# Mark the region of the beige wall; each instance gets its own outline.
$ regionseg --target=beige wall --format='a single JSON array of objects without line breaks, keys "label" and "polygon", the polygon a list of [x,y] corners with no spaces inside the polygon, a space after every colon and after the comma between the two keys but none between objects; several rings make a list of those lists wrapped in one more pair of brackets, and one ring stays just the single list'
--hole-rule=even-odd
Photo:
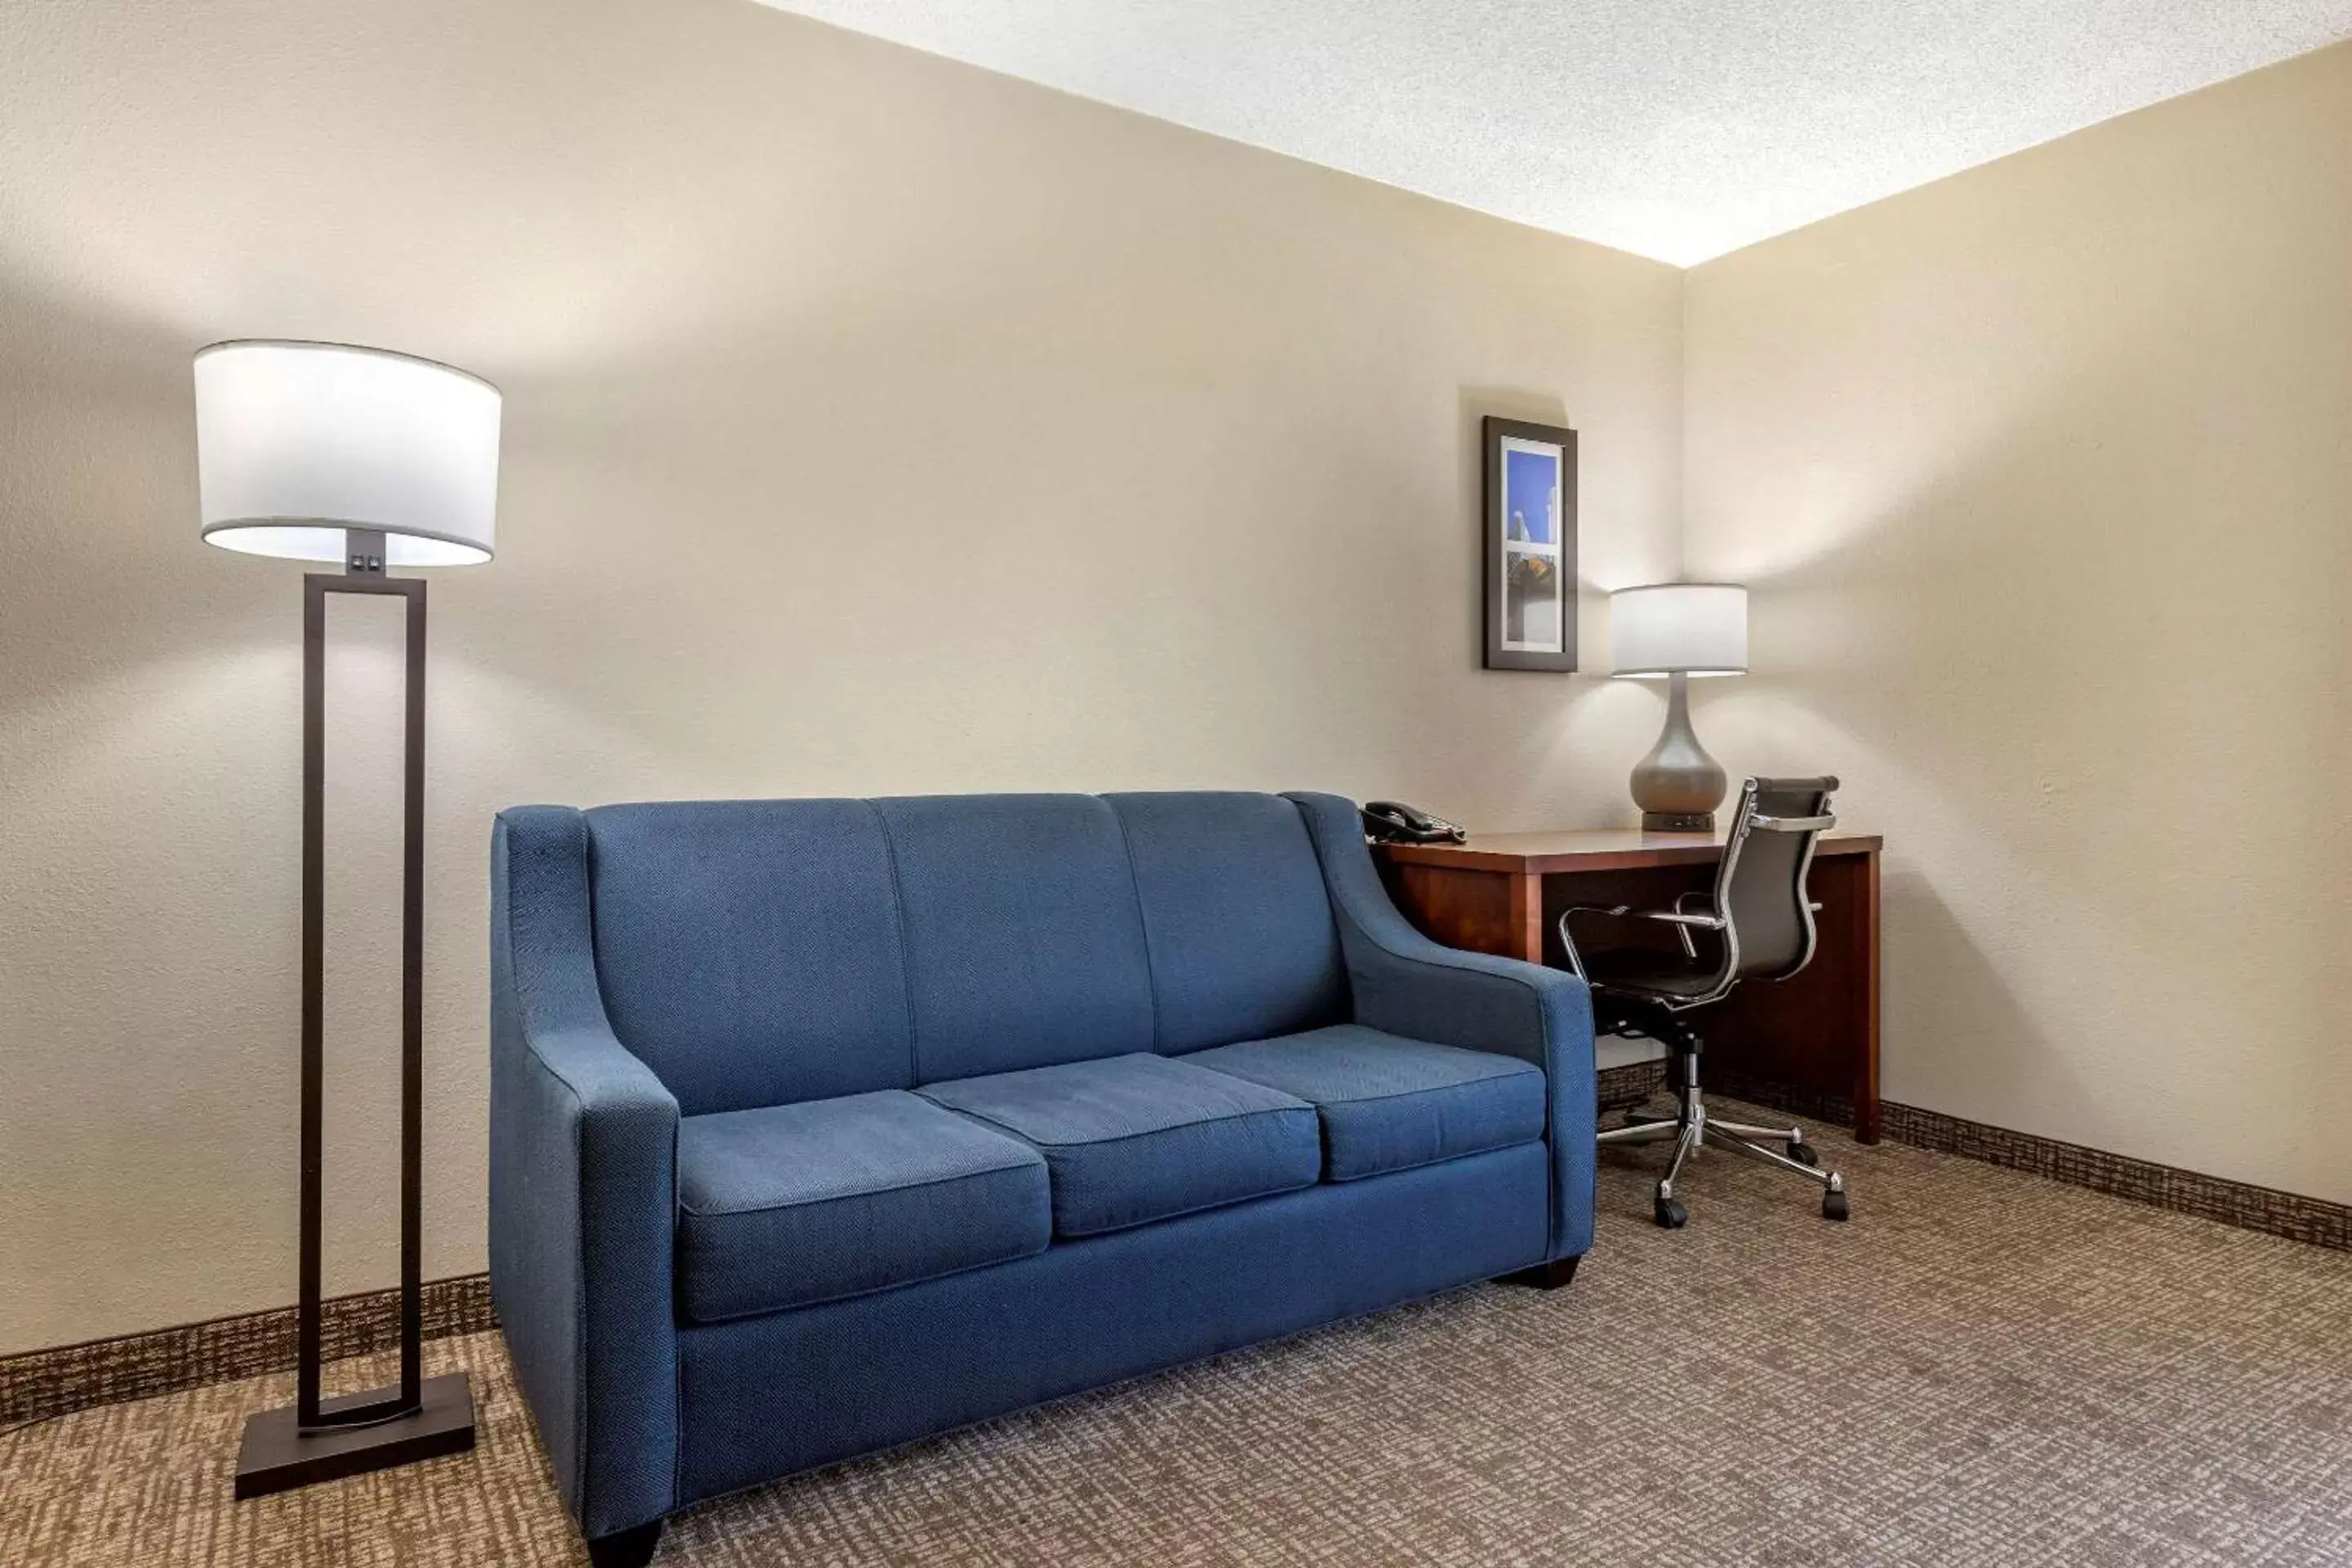
[{"label": "beige wall", "polygon": [[[1589,591],[1691,571],[1754,584],[1757,674],[1702,693],[1700,728],[1733,769],[1834,768],[1848,818],[1889,835],[1886,1093],[1902,1101],[2319,1196],[2352,1201],[2343,773],[2352,487],[2352,47],[2238,80],[1682,273],[728,1],[286,5],[281,2],[0,9],[0,1352],[282,1303],[292,1294],[299,572],[196,543],[188,355],[216,337],[263,333],[382,342],[477,368],[508,391],[500,561],[433,584],[427,1273],[482,1265],[484,848],[489,813],[517,800],[981,789],[1304,785],[1419,799],[1492,828],[1624,820],[1623,772],[1654,737],[1657,695],[1632,685],[1476,670],[1475,418],[1492,410],[1580,426]],[[388,1279],[394,631],[336,613],[331,1289]]]},{"label": "beige wall", "polygon": [[[189,354],[221,336],[268,334],[378,342],[473,367],[507,391],[499,561],[432,583],[427,1274],[483,1265],[485,847],[491,811],[518,800],[1234,784],[1406,796],[1494,827],[1624,820],[1622,773],[1655,730],[1657,696],[1625,685],[1476,670],[1475,416],[1515,411],[1580,427],[1587,576],[1601,588],[1672,574],[1681,504],[1682,278],[1673,270],[724,0],[134,4],[0,7],[0,1353],[281,1303],[293,1295],[299,572],[197,543]],[[390,1058],[392,639],[359,615],[336,629],[333,820],[338,824],[331,1288],[388,1279]]]},{"label": "beige wall", "polygon": [[1829,767],[1845,777],[1844,815],[1887,833],[1885,1092],[1895,1100],[2336,1201],[2352,1200],[2352,833],[2346,826],[2352,568],[2352,47],[2340,47],[2097,128],[1711,263],[1689,274],[1686,557],[1692,572],[1752,583],[1757,677],[1707,692],[1698,726],[1735,767]]}]

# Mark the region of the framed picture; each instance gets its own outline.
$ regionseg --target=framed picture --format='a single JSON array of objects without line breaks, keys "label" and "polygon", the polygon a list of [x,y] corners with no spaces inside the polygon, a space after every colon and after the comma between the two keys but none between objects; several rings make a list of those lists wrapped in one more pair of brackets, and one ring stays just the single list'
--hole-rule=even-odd
[{"label": "framed picture", "polygon": [[1577,524],[1576,434],[1573,430],[1490,416],[1484,419],[1485,478],[1481,526],[1484,541],[1485,668],[1568,672],[1577,669]]}]

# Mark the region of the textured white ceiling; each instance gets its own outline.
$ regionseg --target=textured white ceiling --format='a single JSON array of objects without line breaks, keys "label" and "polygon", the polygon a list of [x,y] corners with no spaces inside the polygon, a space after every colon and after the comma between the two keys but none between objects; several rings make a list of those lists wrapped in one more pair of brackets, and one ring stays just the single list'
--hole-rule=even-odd
[{"label": "textured white ceiling", "polygon": [[1546,228],[1686,265],[2174,95],[2352,36],[2352,0],[765,0],[768,5]]}]

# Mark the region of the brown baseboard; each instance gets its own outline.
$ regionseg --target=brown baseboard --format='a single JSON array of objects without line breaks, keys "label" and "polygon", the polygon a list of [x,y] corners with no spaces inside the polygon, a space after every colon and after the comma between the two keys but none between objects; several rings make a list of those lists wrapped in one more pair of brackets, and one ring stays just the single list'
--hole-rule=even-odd
[{"label": "brown baseboard", "polygon": [[[288,1307],[0,1358],[0,1426],[40,1419],[64,1412],[288,1370],[296,1361],[296,1310]],[[321,1334],[324,1357],[331,1361],[398,1345],[398,1290],[389,1289],[333,1299],[322,1303]],[[496,1326],[486,1274],[428,1281],[423,1288],[423,1331],[426,1339],[478,1331]]]},{"label": "brown baseboard", "polygon": [[[2352,1251],[2352,1206],[2244,1184],[1981,1123],[1894,1101],[1881,1102],[1883,1136],[1916,1147],[1970,1158],[2145,1205],[2317,1246]],[[1710,1068],[1704,1070],[1708,1092],[1790,1112],[1816,1122],[1852,1127],[1852,1105],[1841,1098]],[[1664,1063],[1647,1061],[1601,1070],[1598,1102],[1602,1110],[1626,1107],[1666,1090]]]},{"label": "brown baseboard", "polygon": [[1855,1119],[1851,1098],[1798,1086],[1704,1067],[1705,1087],[1710,1093],[1778,1110],[1803,1121],[1852,1129]]},{"label": "brown baseboard", "polygon": [[2323,1247],[2352,1250],[2352,1207],[2119,1155],[1886,1100],[1881,1105],[1885,1136],[1918,1147],[1968,1157],[2170,1211]]}]

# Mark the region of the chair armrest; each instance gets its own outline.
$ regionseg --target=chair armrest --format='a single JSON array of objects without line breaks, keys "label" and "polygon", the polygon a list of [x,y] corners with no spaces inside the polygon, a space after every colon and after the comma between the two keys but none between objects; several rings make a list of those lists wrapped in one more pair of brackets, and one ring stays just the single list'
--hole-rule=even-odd
[{"label": "chair armrest", "polygon": [[654,1521],[671,1510],[677,1442],[677,1349],[672,1283],[678,1103],[650,1068],[626,1050],[606,1022],[596,983],[589,917],[584,817],[568,808],[526,807],[499,815],[492,845],[490,1252],[492,1290],[520,1384],[538,1423],[562,1492],[586,1535],[601,1537]]},{"label": "chair armrest", "polygon": [[1629,906],[1573,906],[1563,911],[1563,922],[1570,916],[1583,914],[1618,917],[1664,922],[1692,929],[1721,930],[1726,923],[1719,918],[1711,914],[1690,913],[1680,910],[1635,910]]},{"label": "chair armrest", "polygon": [[1833,829],[1837,825],[1837,818],[1832,815],[1824,814],[1802,817],[1784,817],[1751,813],[1748,819],[1750,826],[1759,830],[1790,833],[1817,833]]},{"label": "chair armrest", "polygon": [[1674,925],[1686,957],[1696,958],[1696,949],[1689,931],[1693,930],[1723,931],[1727,923],[1716,915],[1684,912],[1682,904],[1695,894],[1678,895],[1674,910],[1637,910],[1629,906],[1574,906],[1564,910],[1558,924],[1564,952],[1573,973],[1580,978],[1588,978],[1570,925],[1571,918],[1578,915],[1601,916],[1648,921]]},{"label": "chair armrest", "polygon": [[1287,795],[1302,811],[1318,856],[1339,930],[1358,1023],[1402,1036],[1515,1057],[1532,1062],[1545,1072],[1549,1099],[1548,1137],[1554,1163],[1549,1258],[1579,1256],[1591,1246],[1596,1114],[1592,1023],[1589,991],[1575,974],[1521,961],[1444,947],[1412,928],[1391,901],[1365,846],[1356,806],[1339,796],[1303,793]]}]

